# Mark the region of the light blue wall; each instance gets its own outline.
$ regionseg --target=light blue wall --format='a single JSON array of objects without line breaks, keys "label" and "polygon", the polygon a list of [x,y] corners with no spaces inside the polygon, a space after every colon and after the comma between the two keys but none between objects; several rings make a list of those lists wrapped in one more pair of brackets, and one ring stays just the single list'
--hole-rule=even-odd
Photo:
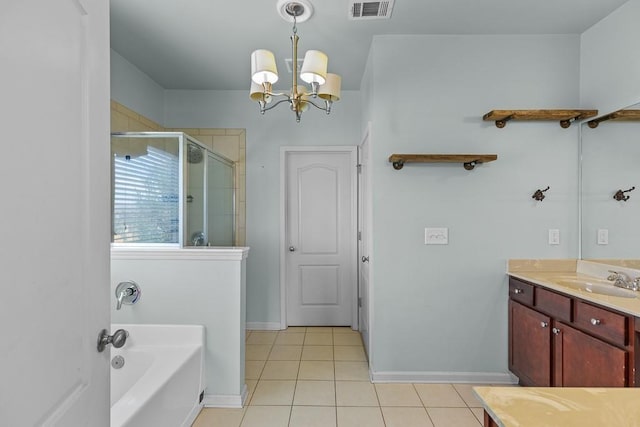
[{"label": "light blue wall", "polygon": [[[363,81],[373,80],[362,99],[370,98],[372,128],[373,214],[373,254],[371,267],[374,280],[372,341],[374,358],[373,370],[376,375],[441,372],[505,373],[507,369],[507,292],[506,263],[508,258],[572,258],[577,256],[577,224],[578,126],[562,129],[557,122],[509,122],[504,130],[480,119],[491,109],[559,108],[579,105],[579,36],[386,36],[373,38],[372,65]],[[461,165],[411,164],[396,172],[386,160],[393,153],[498,153],[498,160],[467,172]],[[449,227],[449,244],[445,246],[424,246],[424,228],[428,226]],[[557,247],[548,245],[548,231],[552,227],[561,231],[561,243]],[[536,189],[551,187],[542,203],[530,198]]]},{"label": "light blue wall", "polygon": [[164,120],[164,89],[144,73],[112,49],[111,52],[111,98],[121,104],[154,121],[159,124],[163,124]]},{"label": "light blue wall", "polygon": [[630,0],[607,17],[582,34],[581,39],[581,104],[586,107],[598,108],[602,114],[632,105],[640,102],[640,54],[638,54],[638,40],[640,40],[640,0]]},{"label": "light blue wall", "polygon": [[246,152],[247,246],[251,247],[251,255],[247,261],[247,323],[280,324],[280,264],[279,251],[280,229],[280,165],[279,150],[281,146],[312,145],[357,145],[360,141],[360,91],[343,91],[341,101],[335,104],[330,116],[314,108],[304,113],[300,123],[296,123],[294,114],[284,104],[261,116],[257,104],[249,100],[248,91],[199,91],[167,90],[165,94],[166,104],[166,127],[246,128]]}]

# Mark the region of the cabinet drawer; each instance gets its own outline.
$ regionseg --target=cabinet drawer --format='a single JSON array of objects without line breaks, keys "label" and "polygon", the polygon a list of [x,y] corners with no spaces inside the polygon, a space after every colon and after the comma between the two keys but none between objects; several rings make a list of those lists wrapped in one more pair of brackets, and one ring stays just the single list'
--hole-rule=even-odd
[{"label": "cabinet drawer", "polygon": [[509,279],[509,295],[512,299],[523,303],[524,304],[533,306],[534,286],[511,277]]},{"label": "cabinet drawer", "polygon": [[628,344],[627,335],[627,320],[624,315],[612,312],[580,301],[576,301],[575,306],[575,313],[574,324],[591,333],[619,345],[624,346]]},{"label": "cabinet drawer", "polygon": [[535,291],[535,307],[544,312],[559,320],[567,322],[571,321],[571,298],[556,293],[539,287]]}]

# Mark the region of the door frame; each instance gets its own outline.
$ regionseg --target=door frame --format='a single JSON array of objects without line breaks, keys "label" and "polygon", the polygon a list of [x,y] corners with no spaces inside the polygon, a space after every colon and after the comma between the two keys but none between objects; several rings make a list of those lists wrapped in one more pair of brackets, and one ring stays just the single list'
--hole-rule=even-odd
[{"label": "door frame", "polygon": [[280,329],[287,329],[286,296],[286,251],[288,247],[286,240],[287,228],[287,202],[286,193],[287,189],[286,174],[286,160],[289,153],[324,153],[337,152],[350,154],[351,172],[351,219],[352,227],[350,240],[350,248],[354,265],[352,272],[352,301],[351,328],[358,331],[358,266],[357,262],[358,248],[357,232],[358,226],[358,179],[357,175],[358,151],[358,146],[281,146],[280,151],[280,245],[279,249],[280,259],[280,306],[281,310],[280,321]]}]

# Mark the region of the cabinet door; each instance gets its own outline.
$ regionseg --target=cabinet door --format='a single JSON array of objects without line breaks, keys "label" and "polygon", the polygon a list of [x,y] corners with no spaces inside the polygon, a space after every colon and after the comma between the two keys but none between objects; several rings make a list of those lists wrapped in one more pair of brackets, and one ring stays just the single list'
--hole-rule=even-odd
[{"label": "cabinet door", "polygon": [[553,326],[554,342],[554,386],[575,387],[627,387],[628,352],[577,330],[565,324],[559,322]]},{"label": "cabinet door", "polygon": [[509,369],[520,378],[520,385],[533,386],[551,386],[551,347],[550,318],[536,311],[510,300],[509,305]]}]

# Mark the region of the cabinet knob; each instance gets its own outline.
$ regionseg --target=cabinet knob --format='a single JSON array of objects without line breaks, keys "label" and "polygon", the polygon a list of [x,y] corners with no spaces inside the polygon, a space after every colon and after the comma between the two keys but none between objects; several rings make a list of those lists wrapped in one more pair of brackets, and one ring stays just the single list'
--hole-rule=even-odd
[{"label": "cabinet knob", "polygon": [[590,321],[592,325],[597,326],[595,325],[599,325],[601,324],[601,320],[599,319],[593,318],[592,317]]},{"label": "cabinet knob", "polygon": [[517,294],[522,294],[524,291],[522,289],[516,288],[515,290],[514,288],[514,293]]},{"label": "cabinet knob", "polygon": [[541,322],[540,323],[541,327],[544,328],[548,327],[549,326],[548,322],[543,321]]},{"label": "cabinet knob", "polygon": [[554,328],[556,327],[552,328],[552,331],[554,335],[557,335],[562,331],[558,328]]}]

